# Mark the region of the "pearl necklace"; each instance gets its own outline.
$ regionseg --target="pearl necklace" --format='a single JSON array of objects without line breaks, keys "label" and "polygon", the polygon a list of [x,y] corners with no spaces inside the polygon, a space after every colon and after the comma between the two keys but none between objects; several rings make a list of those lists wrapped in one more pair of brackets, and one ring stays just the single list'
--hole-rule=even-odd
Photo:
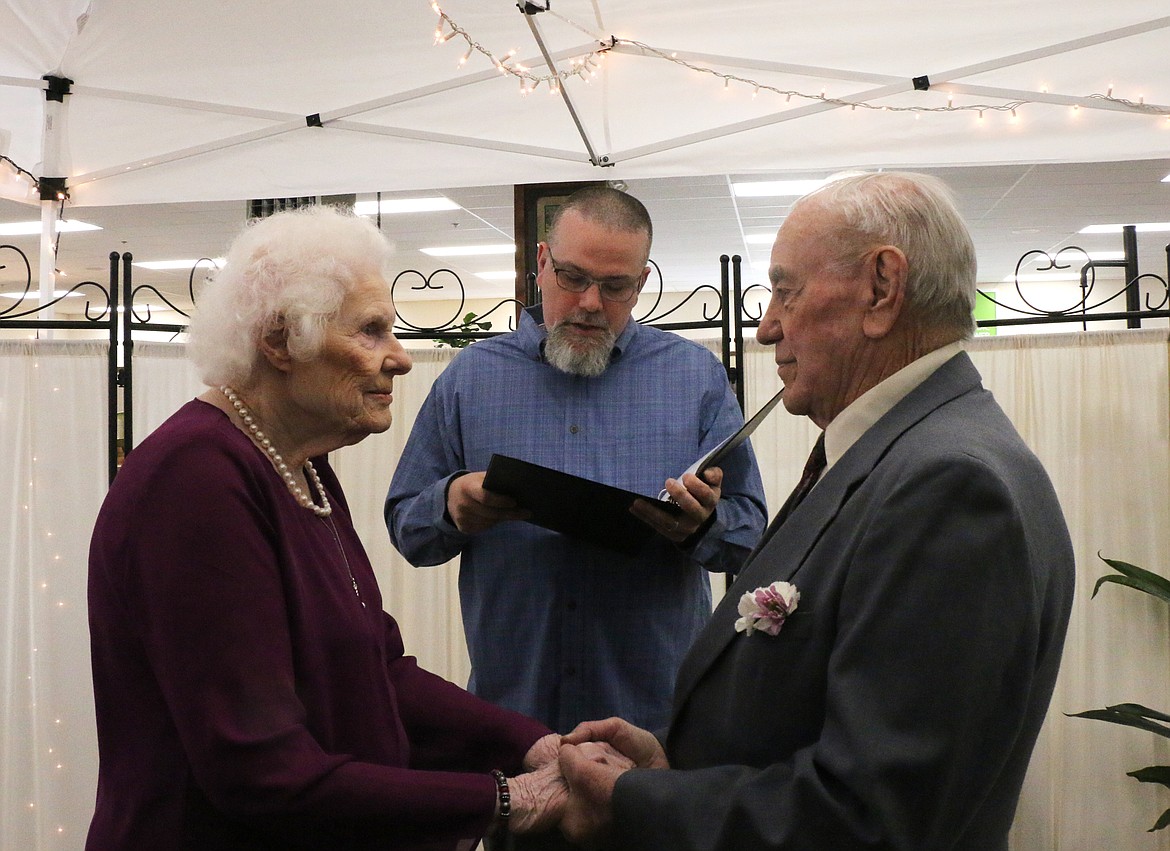
[{"label": "pearl necklace", "polygon": [[299,505],[314,512],[319,517],[329,517],[333,511],[322,483],[311,461],[306,459],[304,469],[322,501],[322,505],[315,504],[312,498],[300,485],[279,452],[260,428],[252,415],[238,395],[231,387],[224,385],[219,388],[237,413],[252,438],[269,457]]}]

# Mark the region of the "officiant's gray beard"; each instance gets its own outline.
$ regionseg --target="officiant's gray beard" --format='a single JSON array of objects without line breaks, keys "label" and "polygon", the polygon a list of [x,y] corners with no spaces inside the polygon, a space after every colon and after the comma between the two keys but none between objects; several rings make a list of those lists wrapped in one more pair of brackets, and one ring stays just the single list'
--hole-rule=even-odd
[{"label": "officiant's gray beard", "polygon": [[586,377],[595,377],[601,375],[608,366],[617,336],[607,328],[604,334],[594,340],[578,341],[565,328],[563,322],[548,331],[544,355],[547,362],[555,368],[566,373]]}]

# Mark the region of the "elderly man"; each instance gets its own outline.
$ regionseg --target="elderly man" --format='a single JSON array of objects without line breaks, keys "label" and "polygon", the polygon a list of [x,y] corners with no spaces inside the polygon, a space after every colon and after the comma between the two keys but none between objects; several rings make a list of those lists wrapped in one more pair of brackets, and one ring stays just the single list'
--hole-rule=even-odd
[{"label": "elderly man", "polygon": [[[608,187],[579,189],[560,207],[537,257],[541,304],[523,313],[517,331],[477,343],[462,351],[439,377],[420,412],[391,483],[385,513],[391,539],[406,559],[416,566],[441,564],[461,554],[459,588],[472,671],[469,690],[490,701],[531,715],[563,733],[586,719],[616,714],[652,727],[666,723],[677,667],[711,612],[709,572],[736,572],[758,541],[766,523],[763,489],[754,457],[745,444],[702,479],[689,475],[670,481],[744,423],[720,361],[699,344],[630,319],[647,276],[653,226],[639,200]],[[683,511],[676,517],[643,500],[635,503],[638,516],[658,533],[638,552],[628,555],[525,523],[512,500],[482,487],[492,453],[510,456],[642,494],[657,494],[664,485]]]},{"label": "elderly man", "polygon": [[[774,344],[786,409],[824,428],[802,489],[779,514],[681,667],[670,726],[656,737],[619,719],[587,723],[568,736],[560,757],[571,793],[562,830],[583,843],[641,849],[1004,849],[1031,752],[1054,688],[1073,592],[1073,556],[1065,523],[1048,477],[989,393],[959,342],[972,332],[976,258],[969,235],[942,184],[921,175],[886,173],[843,178],[798,201],[777,235],[770,262],[771,300],[758,332],[760,342]],[[609,740],[638,767],[588,762],[572,745],[589,740]]]}]

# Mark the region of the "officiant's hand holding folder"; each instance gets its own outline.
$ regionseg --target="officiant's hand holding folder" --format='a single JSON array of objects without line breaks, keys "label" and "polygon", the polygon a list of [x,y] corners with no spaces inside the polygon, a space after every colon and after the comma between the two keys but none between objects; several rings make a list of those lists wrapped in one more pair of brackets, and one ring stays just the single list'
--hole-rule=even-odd
[{"label": "officiant's hand holding folder", "polygon": [[[485,489],[514,498],[520,506],[532,513],[528,522],[628,554],[636,553],[655,533],[654,529],[630,513],[631,506],[638,500],[649,502],[662,511],[678,516],[683,510],[663,490],[656,498],[618,488],[505,455],[492,454],[483,483]],[[699,459],[678,477],[680,481],[688,473],[701,477],[703,472],[718,465],[729,454],[743,444],[781,399],[781,390],[737,431]]]}]

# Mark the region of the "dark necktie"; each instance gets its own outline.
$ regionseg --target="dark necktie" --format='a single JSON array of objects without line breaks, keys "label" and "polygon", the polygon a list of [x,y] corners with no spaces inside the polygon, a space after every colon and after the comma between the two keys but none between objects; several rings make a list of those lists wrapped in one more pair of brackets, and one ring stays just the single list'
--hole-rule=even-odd
[{"label": "dark necktie", "polygon": [[824,446],[824,434],[823,431],[816,441],[804,468],[801,479],[779,511],[773,523],[773,527],[779,526],[808,494],[816,483],[827,464]]},{"label": "dark necktie", "polygon": [[[800,480],[795,488],[777,514],[769,524],[748,561],[749,563],[767,543],[784,521],[813,488],[827,464],[824,446],[824,433],[822,432],[815,443],[805,466]],[[727,578],[728,588],[734,581],[737,574],[729,572]]]}]

